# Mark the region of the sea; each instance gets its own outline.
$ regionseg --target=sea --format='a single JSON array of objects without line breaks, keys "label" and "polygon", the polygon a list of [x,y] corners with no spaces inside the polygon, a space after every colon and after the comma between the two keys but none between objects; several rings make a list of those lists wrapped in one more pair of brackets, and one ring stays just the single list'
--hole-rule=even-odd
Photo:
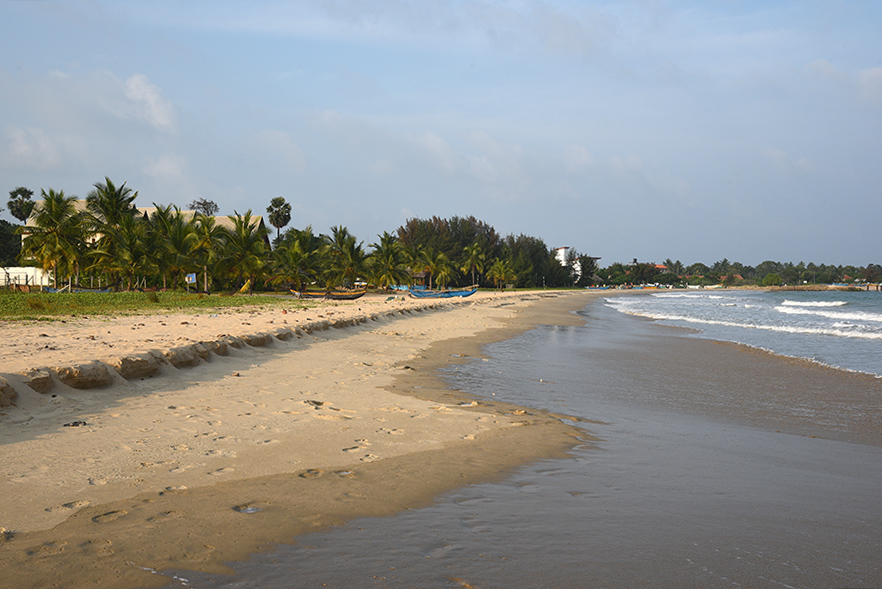
[{"label": "sea", "polygon": [[[176,570],[175,583],[189,587],[263,588],[290,587],[472,587],[477,588],[568,587],[882,587],[882,447],[782,432],[699,411],[675,400],[681,390],[702,388],[705,384],[671,366],[670,374],[648,373],[636,358],[648,358],[658,349],[674,349],[677,337],[706,338],[735,342],[852,371],[882,375],[882,292],[826,292],[662,291],[597,299],[579,312],[583,326],[540,326],[517,337],[485,346],[483,359],[443,370],[449,385],[479,398],[493,398],[570,415],[586,436],[567,458],[544,460],[523,467],[504,481],[467,486],[440,496],[433,505],[383,518],[361,518],[336,528],[299,537],[293,543],[233,565],[235,575],[208,575]],[[720,394],[737,407],[738,383]]]},{"label": "sea", "polygon": [[808,359],[835,367],[882,376],[882,291],[779,291],[701,290],[693,292],[654,292],[648,296],[610,297],[605,303],[622,312],[652,319],[664,324],[699,330],[702,337],[745,344],[788,356]]}]

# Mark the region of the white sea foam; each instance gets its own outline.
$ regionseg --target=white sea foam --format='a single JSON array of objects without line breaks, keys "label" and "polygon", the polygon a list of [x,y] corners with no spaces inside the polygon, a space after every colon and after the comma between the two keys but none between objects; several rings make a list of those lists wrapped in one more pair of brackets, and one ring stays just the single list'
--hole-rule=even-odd
[{"label": "white sea foam", "polygon": [[844,306],[849,303],[846,301],[799,301],[785,300],[782,304],[783,306],[806,307],[833,307]]},{"label": "white sea foam", "polygon": [[680,321],[693,324],[713,325],[746,329],[754,329],[782,333],[829,336],[875,340],[882,340],[882,332],[858,332],[826,327],[816,327],[785,325],[773,325],[721,320],[682,315],[659,313],[651,313],[623,310],[626,313],[651,319],[667,321]]},{"label": "white sea foam", "polygon": [[851,320],[856,321],[882,322],[882,314],[859,311],[849,312],[824,311],[805,308],[779,306],[774,309],[784,314],[799,315],[808,315],[843,321]]}]

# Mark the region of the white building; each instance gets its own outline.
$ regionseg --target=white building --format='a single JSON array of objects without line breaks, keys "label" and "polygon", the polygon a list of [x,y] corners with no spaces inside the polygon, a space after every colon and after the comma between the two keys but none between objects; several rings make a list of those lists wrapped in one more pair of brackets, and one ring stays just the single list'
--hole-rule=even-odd
[{"label": "white building", "polygon": [[26,286],[51,286],[51,274],[39,268],[33,267],[0,267],[0,286],[19,285]]}]

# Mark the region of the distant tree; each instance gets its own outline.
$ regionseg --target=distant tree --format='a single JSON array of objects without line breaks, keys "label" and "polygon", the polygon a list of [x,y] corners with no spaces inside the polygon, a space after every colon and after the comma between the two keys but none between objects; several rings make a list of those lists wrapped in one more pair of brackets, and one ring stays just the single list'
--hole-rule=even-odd
[{"label": "distant tree", "polygon": [[32,200],[33,191],[25,187],[18,187],[9,192],[10,198],[7,205],[11,214],[21,222],[26,222],[30,215],[35,204]]},{"label": "distant tree", "polygon": [[285,201],[284,197],[279,196],[272,199],[266,210],[269,215],[269,220],[271,225],[277,228],[277,241],[280,236],[280,229],[288,224],[291,219],[291,205]]},{"label": "distant tree", "polygon": [[369,258],[373,283],[385,289],[390,285],[408,282],[409,276],[406,270],[400,244],[396,236],[384,231],[378,242],[369,245],[374,249]]},{"label": "distant tree", "polygon": [[202,198],[194,199],[189,205],[189,208],[206,216],[214,216],[219,210],[219,206],[214,201]]},{"label": "distant tree", "polygon": [[461,261],[460,268],[463,272],[471,272],[471,282],[473,286],[477,284],[476,272],[483,272],[486,255],[481,247],[477,242],[463,247],[463,257]]},{"label": "distant tree", "polygon": [[62,276],[72,275],[84,249],[84,227],[76,207],[77,196],[65,196],[63,191],[42,190],[42,202],[34,211],[34,225],[18,228],[23,236],[20,258],[33,259],[42,269],[53,274],[53,284],[58,284],[58,273],[62,271]]},{"label": "distant tree", "polygon": [[509,281],[515,281],[517,277],[509,261],[497,258],[491,265],[487,275],[493,280],[495,284],[501,291]]},{"label": "distant tree", "polygon": [[778,274],[774,273],[769,273],[763,278],[762,285],[765,286],[778,286],[782,284],[782,279]]},{"label": "distant tree", "polygon": [[5,220],[0,220],[0,267],[16,266],[16,260],[21,248],[21,237],[16,233],[17,226]]},{"label": "distant tree", "polygon": [[579,266],[580,270],[577,286],[583,287],[592,285],[597,271],[597,259],[587,255],[577,255],[576,262]]}]

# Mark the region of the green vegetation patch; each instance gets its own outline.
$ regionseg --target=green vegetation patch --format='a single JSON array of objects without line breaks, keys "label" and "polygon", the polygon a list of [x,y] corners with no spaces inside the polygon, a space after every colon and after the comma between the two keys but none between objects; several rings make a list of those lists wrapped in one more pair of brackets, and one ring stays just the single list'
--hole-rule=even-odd
[{"label": "green vegetation patch", "polygon": [[212,310],[237,309],[250,311],[271,308],[301,309],[311,305],[304,302],[267,295],[239,296],[208,295],[179,292],[55,293],[25,293],[0,291],[0,319],[11,320],[36,320],[75,315],[100,315],[139,314],[161,312],[190,312],[197,313]]}]

